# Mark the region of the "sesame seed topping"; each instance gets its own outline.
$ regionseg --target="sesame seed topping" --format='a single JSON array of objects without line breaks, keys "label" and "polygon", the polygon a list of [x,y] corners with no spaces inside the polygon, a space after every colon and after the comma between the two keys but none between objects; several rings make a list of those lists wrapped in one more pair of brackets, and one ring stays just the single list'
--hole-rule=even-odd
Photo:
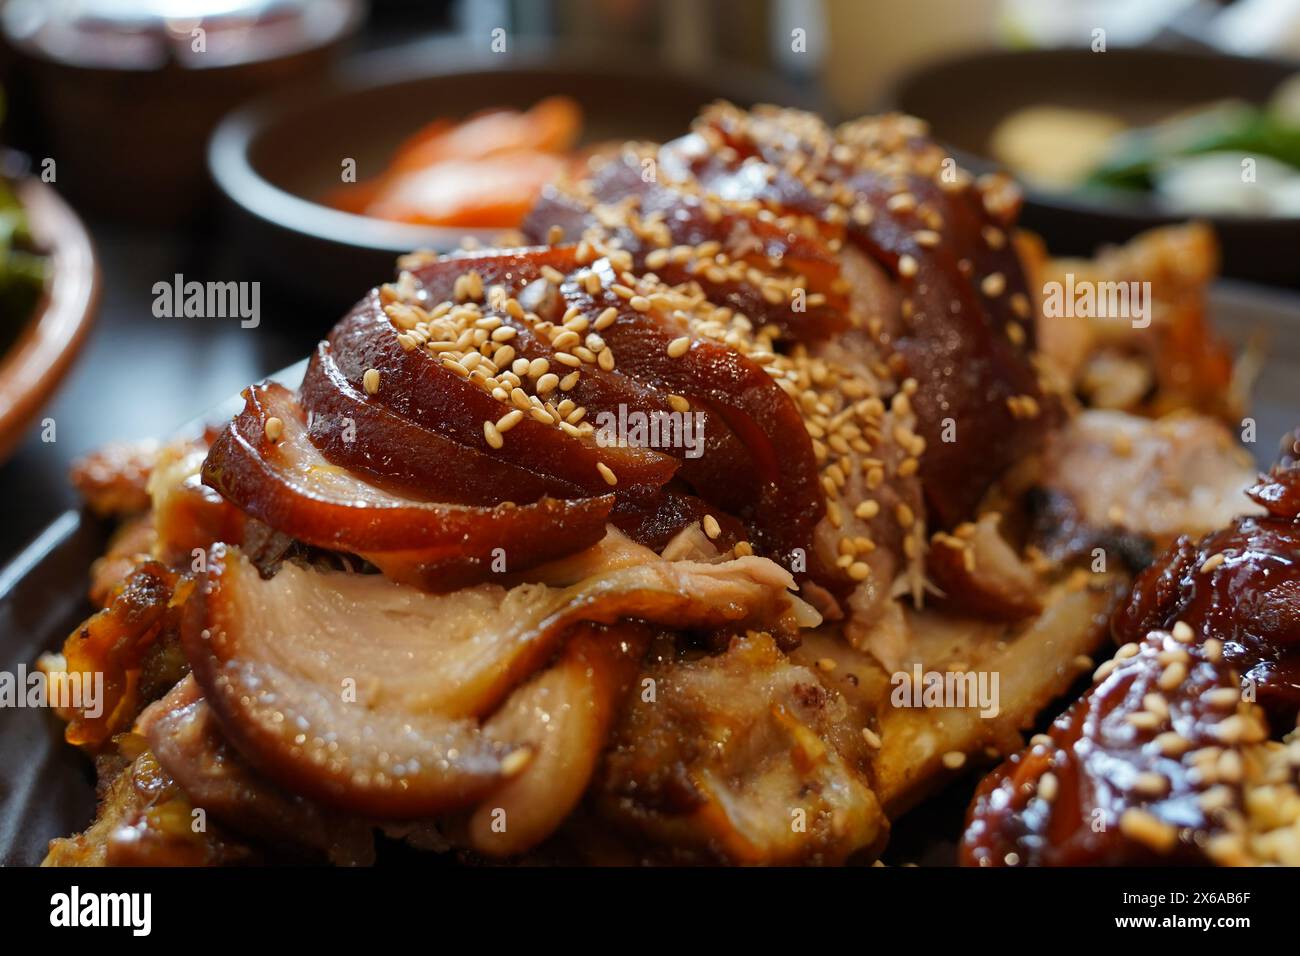
[{"label": "sesame seed topping", "polygon": [[1137,774],[1133,781],[1133,789],[1136,793],[1148,796],[1158,796],[1163,794],[1167,791],[1169,784],[1168,779],[1159,773],[1148,771]]},{"label": "sesame seed topping", "polygon": [[1182,662],[1173,662],[1166,667],[1157,681],[1157,685],[1163,690],[1172,691],[1181,685],[1187,676],[1187,668]]},{"label": "sesame seed topping", "polygon": [[501,771],[504,776],[509,777],[516,776],[526,768],[532,761],[532,752],[527,748],[521,748],[511,752],[501,760]]},{"label": "sesame seed topping", "polygon": [[667,347],[667,354],[673,358],[679,358],[686,354],[689,349],[691,344],[691,340],[689,336],[681,336],[671,341]]},{"label": "sesame seed topping", "polygon": [[981,281],[981,290],[987,297],[994,298],[999,296],[1005,291],[1006,285],[1006,280],[1002,273],[995,272],[988,275]]},{"label": "sesame seed topping", "polygon": [[618,479],[612,469],[603,462],[597,462],[596,468],[608,486],[616,486]]},{"label": "sesame seed topping", "polygon": [[856,517],[865,520],[870,520],[877,516],[880,510],[878,502],[874,500],[869,499],[861,502],[855,507],[854,513]]},{"label": "sesame seed topping", "polygon": [[1037,794],[1040,798],[1049,803],[1053,801],[1058,793],[1059,787],[1058,779],[1054,773],[1047,771],[1039,779],[1037,787]]},{"label": "sesame seed topping", "polygon": [[1159,852],[1167,852],[1173,848],[1177,838],[1177,832],[1174,827],[1147,811],[1136,808],[1128,808],[1122,815],[1120,821],[1120,830],[1126,836]]},{"label": "sesame seed topping", "polygon": [[378,393],[380,386],[380,374],[378,370],[373,368],[368,368],[363,375],[363,385],[364,389],[368,394],[373,395]]},{"label": "sesame seed topping", "polygon": [[1206,692],[1203,696],[1207,703],[1216,708],[1233,708],[1241,698],[1241,694],[1237,689],[1230,687],[1221,687]]},{"label": "sesame seed topping", "polygon": [[1175,731],[1167,731],[1155,736],[1154,742],[1158,749],[1166,756],[1177,757],[1184,753],[1192,747],[1191,742]]},{"label": "sesame seed topping", "polygon": [[273,416],[266,419],[264,430],[267,439],[273,442],[277,441],[281,436],[283,432],[284,424],[283,420],[278,417]]}]

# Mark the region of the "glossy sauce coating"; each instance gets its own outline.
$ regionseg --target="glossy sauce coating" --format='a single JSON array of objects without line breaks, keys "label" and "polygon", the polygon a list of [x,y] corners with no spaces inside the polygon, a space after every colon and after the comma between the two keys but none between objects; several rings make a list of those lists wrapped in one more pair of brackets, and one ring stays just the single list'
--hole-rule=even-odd
[{"label": "glossy sauce coating", "polygon": [[1251,489],[1251,497],[1271,510],[1267,516],[1245,517],[1196,543],[1183,539],[1137,579],[1130,602],[1115,613],[1111,627],[1122,646],[1114,661],[1101,665],[1095,686],[1054,723],[1050,731],[983,781],[971,808],[960,855],[965,865],[1108,865],[1161,862],[1205,863],[1218,858],[1214,850],[1240,835],[1245,794],[1242,769],[1250,763],[1249,748],[1293,729],[1300,697],[1300,603],[1300,472],[1287,460]]}]

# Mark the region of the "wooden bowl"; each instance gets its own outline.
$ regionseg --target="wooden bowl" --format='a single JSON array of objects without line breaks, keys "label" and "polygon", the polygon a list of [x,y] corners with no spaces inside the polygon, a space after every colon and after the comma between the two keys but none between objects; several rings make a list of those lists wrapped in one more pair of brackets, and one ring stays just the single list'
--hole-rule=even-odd
[{"label": "wooden bowl", "polygon": [[50,187],[32,178],[18,183],[17,194],[25,209],[33,238],[49,255],[52,273],[46,292],[12,346],[0,358],[0,462],[7,458],[67,371],[93,321],[99,295],[99,274],[90,237],[78,217]]}]

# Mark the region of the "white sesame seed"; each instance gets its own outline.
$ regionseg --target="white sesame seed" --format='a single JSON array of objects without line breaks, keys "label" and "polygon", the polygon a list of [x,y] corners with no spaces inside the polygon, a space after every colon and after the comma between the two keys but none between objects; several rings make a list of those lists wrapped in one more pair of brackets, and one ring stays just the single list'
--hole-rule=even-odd
[{"label": "white sesame seed", "polygon": [[1120,821],[1120,830],[1126,836],[1160,852],[1166,852],[1174,847],[1178,834],[1174,827],[1147,811],[1136,808],[1128,808],[1122,815]]},{"label": "white sesame seed", "polygon": [[513,777],[520,773],[532,761],[532,752],[526,748],[521,748],[512,752],[501,760],[501,771],[504,777]]},{"label": "white sesame seed", "polygon": [[1203,574],[1208,574],[1220,566],[1226,561],[1226,557],[1222,552],[1218,552],[1206,559],[1201,566],[1200,571]]}]

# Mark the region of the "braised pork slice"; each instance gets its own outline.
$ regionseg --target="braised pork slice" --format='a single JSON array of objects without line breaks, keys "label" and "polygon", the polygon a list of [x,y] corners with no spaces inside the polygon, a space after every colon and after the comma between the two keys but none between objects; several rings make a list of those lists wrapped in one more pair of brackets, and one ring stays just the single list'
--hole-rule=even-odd
[{"label": "braised pork slice", "polygon": [[645,625],[623,622],[609,626],[585,624],[574,629],[558,662],[520,687],[484,726],[485,735],[527,747],[531,756],[528,764],[479,805],[468,823],[468,844],[482,853],[497,857],[513,856],[533,848],[554,832],[578,804],[586,790],[649,641],[649,630]]},{"label": "braised pork slice", "polygon": [[[1121,577],[1082,571],[1042,595],[1043,612],[1016,624],[954,616],[938,610],[906,613],[908,647],[879,713],[880,750],[874,764],[878,794],[892,819],[973,762],[987,760],[987,755],[1015,752],[1040,712],[1091,667],[1091,656],[1105,640],[1107,621],[1124,582]],[[991,692],[997,678],[994,706],[987,711],[968,698],[961,707],[956,699],[941,699],[935,708],[920,691],[895,698],[898,687],[910,688],[918,665],[924,682],[927,674],[959,674],[969,690],[972,674],[977,692],[981,676]]]},{"label": "braised pork slice", "polygon": [[1148,539],[1158,548],[1167,547],[1180,533],[1198,536],[1228,523],[1235,515],[1258,510],[1244,494],[1257,475],[1250,457],[1219,422],[1201,416],[1182,414],[1152,420],[1112,411],[1085,411],[1053,435],[1044,457],[1042,484],[1046,491],[1046,507],[1040,518],[1045,551],[1056,556],[1090,548],[1101,534],[1126,533]]},{"label": "braised pork slice", "polygon": [[219,820],[229,831],[246,835],[262,845],[277,847],[291,857],[317,857],[342,866],[372,863],[374,855],[372,829],[364,820],[335,813],[299,796],[283,792],[255,773],[222,737],[216,718],[193,678],[188,677],[143,712],[134,730],[145,737],[158,763],[183,790],[189,802]]},{"label": "braised pork slice", "polygon": [[494,553],[503,553],[514,567],[525,567],[594,543],[604,534],[605,520],[613,503],[612,494],[574,501],[545,498],[522,506],[505,501],[493,507],[449,504],[392,493],[327,460],[308,437],[305,413],[289,391],[274,382],[245,390],[245,408],[215,442],[203,466],[203,480],[252,517],[307,544],[361,554],[395,578],[430,590],[455,587],[469,579],[487,577]]},{"label": "braised pork slice", "polygon": [[949,533],[936,534],[927,557],[927,568],[932,582],[940,591],[940,603],[949,610],[968,613],[977,618],[1000,620],[1018,620],[1041,611],[1040,592],[1043,586],[1033,568],[1020,557],[999,531],[1001,516],[996,513],[988,513],[975,522],[964,523]]},{"label": "braised pork slice", "polygon": [[725,653],[696,660],[662,659],[644,671],[627,713],[619,725],[593,794],[602,816],[625,830],[668,848],[671,859],[682,862],[721,861],[744,864],[840,863],[856,853],[867,855],[882,844],[888,828],[868,779],[868,750],[858,728],[844,720],[847,706],[839,694],[825,689],[813,672],[788,660],[769,635],[752,633],[733,638]]},{"label": "braised pork slice", "polygon": [[647,619],[675,627],[707,629],[757,623],[780,630],[795,628],[790,575],[767,559],[748,557],[717,564],[654,562],[614,571],[563,589],[527,584],[509,590],[488,584],[435,597],[372,575],[308,571],[287,562],[273,579],[265,581],[242,553],[214,548],[197,593],[187,606],[183,642],[196,676],[229,738],[262,773],[289,789],[354,812],[393,817],[426,815],[473,803],[523,766],[519,743],[497,741],[479,732],[478,718],[490,714],[513,687],[547,660],[570,626],[585,621],[610,624],[623,618]]}]

